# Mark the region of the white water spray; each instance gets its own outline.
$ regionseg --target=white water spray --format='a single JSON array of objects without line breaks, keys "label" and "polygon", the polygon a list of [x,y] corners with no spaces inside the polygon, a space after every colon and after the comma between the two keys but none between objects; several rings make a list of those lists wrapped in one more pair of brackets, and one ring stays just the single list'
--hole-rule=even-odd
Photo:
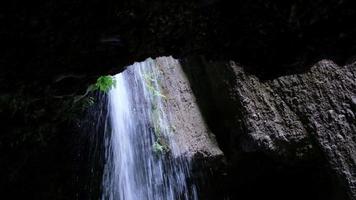
[{"label": "white water spray", "polygon": [[102,199],[115,200],[198,200],[195,185],[189,182],[190,174],[190,164],[188,158],[177,157],[179,149],[172,136],[174,133],[174,128],[170,123],[170,113],[164,108],[164,104],[167,98],[161,88],[160,83],[165,77],[155,60],[147,59],[146,61],[129,66],[125,71],[114,76],[117,86],[110,90],[108,95],[109,99],[109,112],[110,122],[108,128],[109,133],[105,139],[105,150],[106,162],[104,167]]}]

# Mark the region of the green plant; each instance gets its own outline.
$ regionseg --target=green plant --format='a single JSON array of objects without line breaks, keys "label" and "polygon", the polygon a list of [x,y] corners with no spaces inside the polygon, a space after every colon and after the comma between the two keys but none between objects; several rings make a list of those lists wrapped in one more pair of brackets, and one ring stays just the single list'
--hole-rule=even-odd
[{"label": "green plant", "polygon": [[167,97],[161,93],[160,93],[158,89],[155,89],[154,84],[156,80],[154,77],[154,75],[152,74],[146,73],[148,74],[144,74],[143,77],[145,81],[145,84],[149,91],[155,96],[159,96],[165,99],[167,99]]},{"label": "green plant", "polygon": [[158,139],[157,142],[156,140],[152,146],[154,152],[159,153],[165,153],[169,151],[169,149],[167,145],[166,144],[162,144],[162,141],[161,143]]},{"label": "green plant", "polygon": [[108,75],[104,76],[100,76],[97,80],[97,81],[94,85],[92,89],[94,90],[98,90],[102,92],[107,92],[111,89],[116,86],[116,81],[112,76]]},{"label": "green plant", "polygon": [[159,153],[157,152],[161,153],[165,151],[164,150],[163,146],[156,141],[157,142],[154,142],[153,146],[152,144],[153,150],[154,152]]},{"label": "green plant", "polygon": [[93,91],[99,90],[99,91],[107,93],[108,91],[114,87],[116,87],[116,80],[112,77],[114,76],[107,75],[105,76],[100,76],[97,80],[95,84],[93,84],[89,85],[86,91],[83,95],[79,95],[74,97],[74,102],[78,102],[84,99],[86,101],[86,105],[88,105],[89,106],[94,104],[94,100],[92,98],[86,99],[85,96],[86,98],[88,94]]},{"label": "green plant", "polygon": [[151,120],[151,125],[152,125],[156,140],[153,144],[152,147],[154,152],[157,153],[162,153],[160,154],[166,153],[170,150],[168,145],[167,144],[166,138],[164,138],[161,125],[160,120],[161,122],[161,112],[159,108],[158,107],[158,102],[160,98],[167,99],[166,96],[160,93],[160,83],[159,76],[149,72],[143,74],[144,83],[147,89],[151,94],[154,97],[152,101]]}]

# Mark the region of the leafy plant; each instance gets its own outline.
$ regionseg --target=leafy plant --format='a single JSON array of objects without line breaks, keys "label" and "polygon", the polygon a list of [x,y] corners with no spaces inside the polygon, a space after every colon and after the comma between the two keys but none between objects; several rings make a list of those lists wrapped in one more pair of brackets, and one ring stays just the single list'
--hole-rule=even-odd
[{"label": "leafy plant", "polygon": [[169,149],[167,145],[163,144],[157,140],[157,142],[156,140],[152,146],[154,152],[159,153],[165,153],[169,151]]},{"label": "leafy plant", "polygon": [[158,76],[153,73],[144,73],[143,76],[144,82],[147,89],[151,94],[154,97],[152,101],[151,120],[152,125],[154,134],[155,134],[156,140],[153,144],[152,147],[154,152],[157,153],[162,153],[160,154],[166,153],[170,150],[166,140],[163,135],[160,119],[161,112],[159,108],[158,107],[158,102],[160,98],[167,99],[166,96],[160,93],[160,81]]},{"label": "leafy plant", "polygon": [[[74,102],[78,102],[86,98],[89,93],[93,91],[99,90],[99,91],[107,93],[108,91],[114,87],[116,87],[116,80],[112,77],[114,76],[107,75],[105,76],[100,76],[97,80],[95,84],[93,84],[89,85],[86,91],[83,95],[79,95],[74,98]],[[86,99],[86,105],[88,105],[89,106],[94,104],[94,100],[92,99]]]},{"label": "leafy plant", "polygon": [[108,75],[106,76],[100,76],[97,80],[97,81],[94,85],[92,89],[94,90],[98,90],[103,92],[107,92],[111,89],[116,86],[116,81],[112,76]]},{"label": "leafy plant", "polygon": [[157,153],[157,152],[162,153],[164,150],[163,146],[156,141],[157,142],[154,142],[153,146],[152,144],[153,150],[153,151]]},{"label": "leafy plant", "polygon": [[148,89],[153,95],[163,97],[161,98],[167,99],[167,97],[161,93],[154,87],[154,82],[155,84],[156,79],[155,79],[153,74],[144,74],[143,77],[145,81],[145,84]]}]

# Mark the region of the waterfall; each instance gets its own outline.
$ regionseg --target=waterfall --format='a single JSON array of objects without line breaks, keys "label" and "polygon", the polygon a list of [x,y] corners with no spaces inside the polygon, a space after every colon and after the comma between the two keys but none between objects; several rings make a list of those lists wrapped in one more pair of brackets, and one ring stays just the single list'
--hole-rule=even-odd
[{"label": "waterfall", "polygon": [[109,122],[106,129],[105,144],[105,162],[102,186],[102,199],[115,200],[197,200],[197,193],[195,185],[190,181],[190,162],[188,158],[183,156],[179,156],[182,148],[174,139],[174,126],[170,122],[172,115],[166,101],[167,97],[161,85],[166,76],[161,69],[162,64],[170,62],[175,59],[168,57],[162,63],[152,59],[148,59],[143,62],[134,64],[121,73],[114,76],[116,84],[108,93],[108,112]]}]

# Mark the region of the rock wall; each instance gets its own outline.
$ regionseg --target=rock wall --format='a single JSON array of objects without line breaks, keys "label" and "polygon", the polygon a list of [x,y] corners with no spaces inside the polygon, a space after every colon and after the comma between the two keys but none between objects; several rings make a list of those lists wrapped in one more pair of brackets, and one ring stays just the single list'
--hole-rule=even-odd
[{"label": "rock wall", "polygon": [[[326,162],[326,168],[330,169],[337,178],[337,185],[342,190],[334,199],[343,199],[345,194],[351,199],[356,199],[356,122],[355,118],[356,84],[356,65],[351,65],[340,67],[331,61],[323,60],[317,63],[306,73],[280,77],[275,79],[264,81],[259,80],[256,76],[246,73],[238,63],[216,63],[208,62],[203,59],[197,59],[200,61],[188,61],[184,66],[191,80],[195,85],[195,92],[200,99],[202,109],[210,120],[210,125],[215,126],[214,130],[225,153],[232,159],[243,152],[261,152],[276,160],[288,163],[299,163],[305,161],[312,161],[321,156]],[[194,77],[203,75],[205,80],[195,81]],[[205,81],[203,85],[198,82]],[[217,122],[215,118],[221,118]],[[315,165],[321,164],[315,161]]]},{"label": "rock wall", "polygon": [[330,61],[324,60],[319,62],[306,74],[283,77],[279,78],[268,83],[274,90],[299,117],[309,136],[315,144],[315,148],[319,148],[327,160],[330,166],[335,172],[344,188],[346,189],[350,199],[356,199],[356,120],[355,116],[356,74],[356,69],[354,65],[340,67]]},{"label": "rock wall", "polygon": [[177,143],[177,147],[182,155],[190,157],[195,159],[216,160],[222,159],[223,155],[216,142],[215,137],[211,132],[206,124],[200,111],[188,80],[183,71],[179,61],[170,57],[160,57],[155,59],[155,61],[161,71],[164,78],[161,83],[162,90],[166,99],[164,104],[166,113],[171,115],[169,117],[174,130],[174,139]]}]

